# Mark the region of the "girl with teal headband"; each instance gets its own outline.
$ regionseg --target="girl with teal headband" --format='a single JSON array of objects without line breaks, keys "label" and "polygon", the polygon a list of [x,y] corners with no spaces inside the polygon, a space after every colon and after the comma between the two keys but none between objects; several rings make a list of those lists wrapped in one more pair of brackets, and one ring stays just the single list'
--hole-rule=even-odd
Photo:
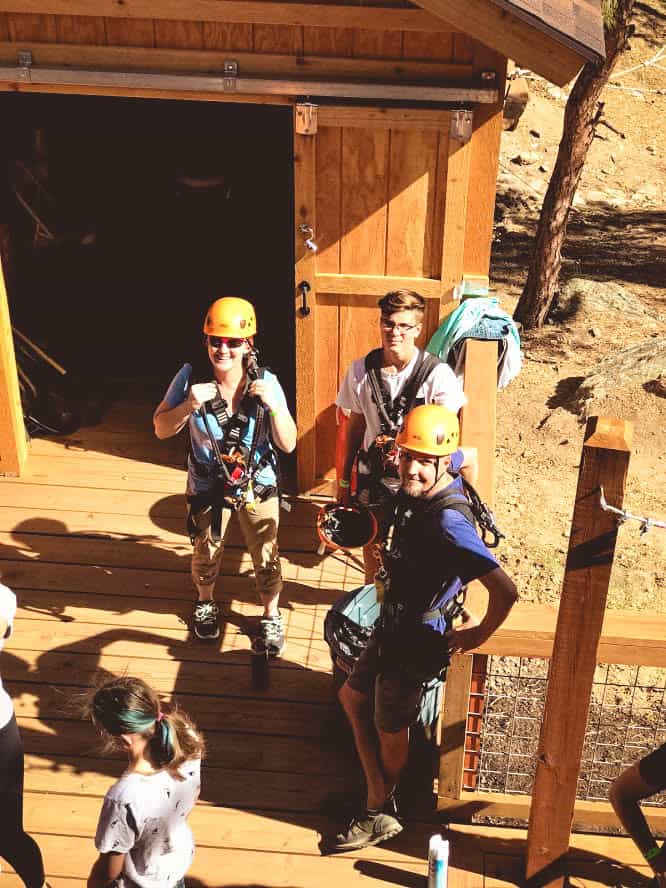
[{"label": "girl with teal headband", "polygon": [[183,878],[192,861],[194,846],[192,834],[186,821],[200,793],[200,765],[204,747],[203,739],[185,713],[174,708],[164,712],[156,693],[142,679],[125,677],[108,680],[94,692],[88,707],[91,718],[106,740],[106,748],[121,748],[127,753],[129,765],[120,780],[106,793],[94,841],[99,854],[88,880],[89,888],[184,888]]}]

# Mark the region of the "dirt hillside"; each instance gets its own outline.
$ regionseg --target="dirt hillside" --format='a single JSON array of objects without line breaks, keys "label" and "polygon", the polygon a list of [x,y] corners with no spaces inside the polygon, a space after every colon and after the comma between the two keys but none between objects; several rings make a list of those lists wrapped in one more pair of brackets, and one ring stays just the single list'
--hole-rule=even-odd
[{"label": "dirt hillside", "polygon": [[[555,602],[559,596],[571,519],[584,426],[575,392],[582,380],[624,348],[666,337],[666,152],[666,12],[662,4],[637,4],[634,36],[603,95],[604,117],[590,152],[572,212],[565,249],[562,282],[585,278],[584,298],[562,299],[556,321],[522,337],[525,361],[522,373],[498,398],[497,518],[508,539],[501,546],[502,565],[517,580],[524,600]],[[491,280],[505,309],[512,312],[525,279],[528,257],[539,211],[557,153],[567,93],[530,73],[517,71],[528,80],[530,101],[516,129],[503,135]],[[631,383],[619,379],[607,392],[587,404],[588,413],[615,416],[633,423],[634,441],[624,506],[634,514],[666,520],[666,365]],[[609,603],[613,607],[666,611],[666,530],[654,529],[641,537],[637,522],[628,522],[620,529]]]}]

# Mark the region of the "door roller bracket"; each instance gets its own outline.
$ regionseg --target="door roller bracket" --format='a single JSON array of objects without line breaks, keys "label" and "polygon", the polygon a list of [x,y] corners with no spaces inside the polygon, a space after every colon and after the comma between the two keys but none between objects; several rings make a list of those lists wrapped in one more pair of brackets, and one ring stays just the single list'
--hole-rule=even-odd
[{"label": "door roller bracket", "polygon": [[450,138],[464,145],[470,141],[472,135],[473,125],[473,111],[468,109],[459,109],[451,112],[450,123]]},{"label": "door roller bracket", "polygon": [[226,92],[232,92],[237,90],[238,64],[236,60],[230,59],[225,59],[223,66],[223,90]]},{"label": "door roller bracket", "polygon": [[32,53],[29,51],[19,51],[17,55],[17,63],[18,67],[17,76],[17,80],[27,81],[31,81],[31,70],[33,63]]},{"label": "door roller bracket", "polygon": [[295,130],[297,135],[311,136],[317,134],[318,122],[318,106],[310,102],[301,102],[296,104],[295,113]]}]

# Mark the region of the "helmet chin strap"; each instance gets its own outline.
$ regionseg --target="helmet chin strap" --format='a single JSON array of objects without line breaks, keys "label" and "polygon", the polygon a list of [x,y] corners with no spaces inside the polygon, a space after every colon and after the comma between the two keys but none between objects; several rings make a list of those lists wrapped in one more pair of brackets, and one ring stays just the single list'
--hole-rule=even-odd
[{"label": "helmet chin strap", "polygon": [[442,476],[439,472],[441,458],[438,455],[436,465],[435,479],[432,485],[428,489],[422,496],[424,498],[428,498],[431,492],[438,483]]}]

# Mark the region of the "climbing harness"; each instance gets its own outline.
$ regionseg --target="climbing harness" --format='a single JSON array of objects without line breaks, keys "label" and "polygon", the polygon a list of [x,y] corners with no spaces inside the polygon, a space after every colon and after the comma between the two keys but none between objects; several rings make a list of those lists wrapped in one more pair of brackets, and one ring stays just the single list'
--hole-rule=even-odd
[{"label": "climbing harness", "polygon": [[[199,411],[211,444],[213,466],[207,465],[196,459],[190,450],[189,460],[194,472],[199,477],[213,479],[211,490],[188,497],[190,516],[188,520],[188,530],[192,539],[199,533],[193,516],[205,508],[211,508],[211,537],[217,541],[221,536],[222,510],[226,508],[235,511],[244,508],[253,508],[255,499],[264,500],[279,492],[279,485],[263,485],[255,481],[256,476],[266,465],[272,465],[278,478],[278,460],[271,446],[260,459],[256,460],[257,447],[270,436],[263,402],[248,397],[247,391],[252,380],[263,378],[265,368],[257,367],[257,352],[253,348],[246,364],[246,385],[238,411],[234,415],[229,415],[227,402],[220,396],[205,404]],[[249,448],[240,442],[249,424],[252,400],[256,400],[255,421],[251,443]],[[223,438],[218,442],[209,422],[209,414],[213,414],[223,432]]]},{"label": "climbing harness", "polygon": [[[399,599],[394,588],[393,577],[400,568],[400,563],[404,557],[401,548],[399,528],[405,526],[412,514],[412,508],[398,502],[384,541],[378,548],[381,566],[375,578],[378,600],[382,602],[381,635],[383,642],[394,650],[404,646],[402,639],[403,634],[413,622],[413,616],[408,618],[408,601]],[[481,529],[486,547],[496,547],[504,536],[498,528],[491,511],[482,501],[473,486],[457,475],[462,487],[448,488],[435,495],[424,507],[421,514],[426,515],[440,512],[444,509],[452,509],[460,513],[472,525],[478,525]],[[447,577],[431,599],[429,606],[419,617],[419,623],[440,635],[452,626],[455,619],[463,614],[467,587],[455,578]],[[433,663],[441,653],[435,637],[421,631],[416,637],[424,663],[431,655]],[[492,534],[492,541],[485,541],[485,534]],[[446,669],[448,658],[444,658],[442,670]],[[428,655],[427,646],[433,647],[432,653]]]},{"label": "climbing harness", "polygon": [[[377,600],[374,585],[366,585],[343,595],[327,613],[324,622],[324,637],[329,647],[333,669],[334,688],[339,689],[353,669],[356,662],[368,645],[380,614],[380,605]],[[423,683],[424,692],[420,703],[418,720],[425,729],[428,737],[434,735],[441,710],[442,682],[438,676]],[[373,705],[372,694],[369,706]]]},{"label": "climbing harness", "polygon": [[399,475],[397,465],[397,450],[395,440],[403,419],[416,403],[418,392],[434,368],[442,362],[435,356],[425,352],[420,352],[414,368],[401,393],[393,400],[381,371],[383,364],[383,349],[375,349],[365,356],[365,368],[369,383],[373,402],[376,406],[379,418],[380,432],[367,450],[359,450],[358,461],[368,469],[366,473],[359,473],[358,480],[363,489],[359,491],[360,500],[367,505],[378,504],[387,494],[396,493],[399,486]]},{"label": "climbing harness", "polygon": [[617,522],[620,526],[628,520],[634,520],[640,522],[640,535],[646,534],[652,527],[666,529],[666,521],[658,520],[634,515],[627,510],[617,508],[608,504],[605,498],[603,487],[599,487],[599,492],[600,506],[603,511],[611,512],[617,516]]}]

